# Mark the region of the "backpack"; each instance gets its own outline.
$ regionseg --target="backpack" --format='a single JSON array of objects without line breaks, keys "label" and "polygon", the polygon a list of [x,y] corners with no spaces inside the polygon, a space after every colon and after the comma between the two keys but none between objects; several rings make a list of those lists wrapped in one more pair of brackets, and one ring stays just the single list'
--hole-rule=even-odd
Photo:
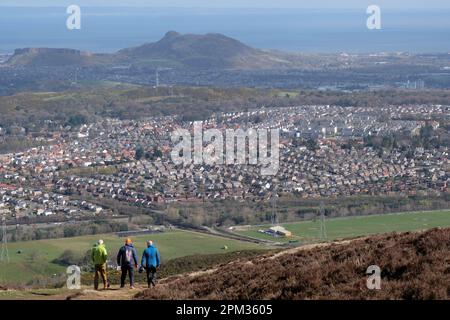
[{"label": "backpack", "polygon": [[131,247],[127,246],[125,248],[125,261],[130,264],[131,264],[133,257],[133,249]]}]

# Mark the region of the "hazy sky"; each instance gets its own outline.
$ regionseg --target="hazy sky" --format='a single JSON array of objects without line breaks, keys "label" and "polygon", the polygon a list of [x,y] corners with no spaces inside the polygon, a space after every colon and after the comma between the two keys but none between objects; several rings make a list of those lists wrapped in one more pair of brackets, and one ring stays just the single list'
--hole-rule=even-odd
[{"label": "hazy sky", "polygon": [[82,6],[126,6],[185,7],[247,7],[262,8],[267,7],[290,8],[359,8],[366,7],[371,4],[375,4],[385,8],[413,9],[438,8],[443,8],[450,9],[450,0],[313,0],[315,1],[307,0],[0,0],[0,6],[67,6],[71,4],[76,4]]}]

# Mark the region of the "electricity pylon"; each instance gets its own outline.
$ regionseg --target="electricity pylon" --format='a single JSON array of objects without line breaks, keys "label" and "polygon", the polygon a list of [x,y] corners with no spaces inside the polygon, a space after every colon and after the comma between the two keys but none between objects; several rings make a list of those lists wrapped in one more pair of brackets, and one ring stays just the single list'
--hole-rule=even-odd
[{"label": "electricity pylon", "polygon": [[327,234],[325,220],[325,212],[323,200],[320,204],[320,213],[319,211],[320,217],[320,239],[325,241],[326,239],[327,241]]},{"label": "electricity pylon", "polygon": [[6,218],[4,215],[2,218],[2,244],[0,258],[0,262],[5,262],[9,263],[9,254],[7,246],[7,233],[6,222]]},{"label": "electricity pylon", "polygon": [[272,193],[271,200],[272,207],[271,224],[274,226],[278,224],[277,210],[276,205],[276,199],[277,195],[275,191],[275,189]]}]

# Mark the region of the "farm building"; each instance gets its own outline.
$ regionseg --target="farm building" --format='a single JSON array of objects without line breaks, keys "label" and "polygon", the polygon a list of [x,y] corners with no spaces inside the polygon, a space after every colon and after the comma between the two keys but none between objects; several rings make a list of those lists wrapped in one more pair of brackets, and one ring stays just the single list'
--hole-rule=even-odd
[{"label": "farm building", "polygon": [[259,230],[259,232],[263,233],[276,237],[291,237],[292,235],[292,233],[283,227],[281,226],[274,226],[266,230]]}]

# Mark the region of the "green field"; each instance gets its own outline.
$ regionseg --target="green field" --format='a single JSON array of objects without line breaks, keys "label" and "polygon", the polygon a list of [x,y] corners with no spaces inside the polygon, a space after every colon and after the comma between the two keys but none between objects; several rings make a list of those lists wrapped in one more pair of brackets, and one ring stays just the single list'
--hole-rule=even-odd
[{"label": "green field", "polygon": [[[65,250],[71,250],[81,255],[88,251],[99,238],[104,240],[111,259],[115,259],[118,250],[123,244],[123,239],[113,234],[104,235],[86,236],[70,238],[8,243],[10,259],[10,264],[0,263],[0,283],[26,283],[38,276],[51,276],[55,274],[65,273],[65,268],[52,262],[56,258],[60,256]],[[161,254],[163,262],[174,258],[196,254],[208,254],[225,252],[223,246],[228,246],[227,252],[250,249],[260,249],[265,247],[255,244],[227,239],[195,232],[175,230],[163,233],[132,237],[140,259],[140,255],[145,247],[145,240],[151,239],[155,242]]]},{"label": "green field", "polygon": [[[123,243],[123,239],[113,234],[106,235],[84,236],[80,237],[9,243],[10,264],[0,263],[0,283],[26,283],[41,276],[59,275],[65,272],[65,268],[52,262],[66,250],[71,250],[80,256],[87,252],[96,241],[101,237],[105,242],[111,258],[115,259],[117,251]],[[450,227],[450,210],[440,211],[416,212],[352,217],[327,219],[326,224],[328,239],[332,240],[395,231],[399,232],[433,228],[434,227]],[[197,254],[210,254],[224,252],[223,246],[228,246],[227,252],[250,249],[262,249],[267,247],[255,244],[237,241],[190,231],[173,230],[164,233],[133,237],[134,242],[139,254],[141,254],[147,239],[151,238],[159,248],[163,261],[185,256]],[[275,238],[258,232],[259,229],[263,229],[270,226],[257,226],[251,227],[247,230],[236,231],[237,233],[257,238],[286,242],[290,240],[297,240],[301,243],[319,241],[319,221],[307,221],[303,222],[281,224],[294,234],[289,238]]]},{"label": "green field", "polygon": [[[400,232],[434,228],[435,227],[450,227],[450,210],[432,211],[402,213],[351,217],[327,219],[326,222],[327,235],[330,240],[366,235],[391,232],[395,231]],[[292,232],[293,236],[289,238],[277,238],[258,232],[258,230],[267,228],[271,226],[260,226],[252,227],[248,230],[236,231],[237,233],[256,238],[286,242],[290,240],[297,240],[306,242],[317,241],[319,237],[320,224],[318,220],[293,223],[280,224],[288,230]]]}]

